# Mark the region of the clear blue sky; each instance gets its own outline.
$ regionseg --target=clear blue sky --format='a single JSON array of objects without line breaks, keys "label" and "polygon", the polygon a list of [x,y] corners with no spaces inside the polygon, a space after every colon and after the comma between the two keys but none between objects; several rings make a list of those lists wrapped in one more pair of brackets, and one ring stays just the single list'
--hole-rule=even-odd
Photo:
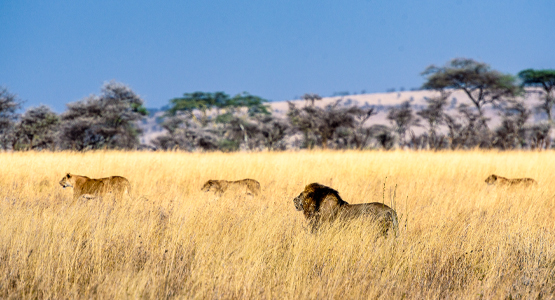
[{"label": "clear blue sky", "polygon": [[555,69],[555,0],[536,1],[413,0],[288,1],[240,1],[236,0],[214,1],[191,0],[187,1],[20,1],[0,0],[0,84],[25,100],[25,107],[47,104],[59,113],[65,110],[65,104],[99,92],[103,82],[114,80],[127,84],[145,99],[147,107],[162,107],[170,99],[192,91],[223,91],[231,95],[246,91],[273,101],[287,100],[308,92],[328,96],[337,91],[362,92],[383,92],[391,88],[415,88],[424,83],[420,73],[430,64],[442,65],[454,57],[467,57],[486,62],[499,71],[515,74],[524,68]]}]

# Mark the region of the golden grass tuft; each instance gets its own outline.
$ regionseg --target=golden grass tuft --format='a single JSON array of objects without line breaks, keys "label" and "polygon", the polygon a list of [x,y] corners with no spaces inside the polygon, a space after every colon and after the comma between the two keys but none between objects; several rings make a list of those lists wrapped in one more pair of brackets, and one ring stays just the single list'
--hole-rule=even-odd
[{"label": "golden grass tuft", "polygon": [[[554,224],[555,152],[393,152],[323,151],[309,152],[206,154],[171,152],[161,153],[101,151],[84,153],[60,152],[0,153],[0,298],[160,298],[341,299],[375,298],[410,299],[443,298],[551,298],[555,290],[555,228]],[[302,213],[295,211],[292,200],[311,181],[334,187],[348,203],[381,202],[395,206],[400,218],[399,238],[382,238],[360,219],[345,225],[333,224],[313,235],[309,232]],[[72,189],[62,189],[57,182],[68,172],[95,178],[116,175],[127,177],[132,183],[132,196],[116,203],[109,199],[72,202]],[[253,178],[261,182],[262,194],[256,198],[230,194],[219,197],[199,190],[207,179],[236,179]],[[532,177],[540,183],[536,189],[505,189],[487,186],[483,180],[492,173],[508,177]]]}]

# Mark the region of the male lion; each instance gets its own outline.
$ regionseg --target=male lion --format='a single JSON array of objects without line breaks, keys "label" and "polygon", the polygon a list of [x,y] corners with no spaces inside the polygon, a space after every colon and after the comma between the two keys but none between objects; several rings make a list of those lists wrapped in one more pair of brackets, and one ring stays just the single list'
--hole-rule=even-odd
[{"label": "male lion", "polygon": [[392,226],[396,235],[398,228],[398,220],[396,211],[384,204],[378,202],[358,204],[350,204],[343,200],[341,198],[336,190],[317,183],[311,183],[293,200],[296,210],[303,211],[304,215],[309,221],[313,232],[317,229],[320,224],[324,222],[331,222],[337,219],[346,221],[350,219],[366,217],[374,221],[379,222],[383,230],[384,236]]},{"label": "male lion", "polygon": [[537,183],[534,179],[530,178],[526,178],[510,179],[493,174],[488,177],[487,177],[485,181],[488,185],[509,186],[519,186],[528,187],[533,185],[537,185]]},{"label": "male lion", "polygon": [[130,183],[126,178],[119,176],[113,176],[104,178],[94,179],[85,176],[70,174],[69,172],[59,183],[63,188],[70,187],[74,189],[73,199],[76,200],[83,196],[90,198],[98,196],[103,196],[111,192],[116,199],[122,199],[124,192],[130,193]]},{"label": "male lion", "polygon": [[250,194],[255,196],[259,195],[260,191],[260,184],[258,181],[251,179],[245,179],[236,181],[218,180],[208,180],[203,186],[201,190],[205,192],[213,191],[215,194],[221,195],[228,190],[236,190],[243,193]]}]

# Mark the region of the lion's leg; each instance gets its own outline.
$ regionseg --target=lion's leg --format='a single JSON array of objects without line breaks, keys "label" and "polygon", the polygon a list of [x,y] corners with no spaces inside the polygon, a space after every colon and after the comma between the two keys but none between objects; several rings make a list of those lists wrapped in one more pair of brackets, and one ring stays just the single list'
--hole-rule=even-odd
[{"label": "lion's leg", "polygon": [[97,198],[97,196],[90,194],[83,194],[79,197],[84,199],[87,200],[92,200]]},{"label": "lion's leg", "polygon": [[74,188],[73,199],[74,201],[78,200],[81,196],[82,195],[81,190]]}]

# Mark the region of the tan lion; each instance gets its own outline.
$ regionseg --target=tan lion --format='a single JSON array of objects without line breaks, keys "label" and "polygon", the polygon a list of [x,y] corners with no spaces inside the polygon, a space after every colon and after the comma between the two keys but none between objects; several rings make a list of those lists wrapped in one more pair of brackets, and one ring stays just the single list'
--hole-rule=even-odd
[{"label": "tan lion", "polygon": [[115,199],[122,199],[124,192],[130,193],[130,183],[126,178],[119,176],[113,176],[104,178],[94,179],[84,176],[71,174],[69,173],[63,177],[59,183],[63,188],[70,187],[74,188],[73,199],[76,200],[83,196],[86,198],[93,198],[99,196],[104,196],[109,193],[113,195]]},{"label": "tan lion", "polygon": [[329,187],[316,183],[311,183],[293,200],[296,210],[303,211],[304,215],[309,221],[313,232],[324,222],[332,222],[337,219],[345,221],[350,219],[359,218],[368,218],[379,223],[382,228],[382,233],[385,235],[391,227],[394,229],[394,233],[397,234],[398,228],[398,222],[397,213],[393,209],[386,205],[380,202],[357,204],[350,204],[341,199],[337,191]]},{"label": "tan lion", "polygon": [[537,183],[534,179],[530,178],[524,178],[510,179],[493,174],[486,178],[485,182],[489,185],[508,186],[506,187],[519,186],[528,187],[537,185]]},{"label": "tan lion", "polygon": [[250,194],[256,196],[260,194],[261,187],[259,182],[255,180],[251,179],[244,179],[236,181],[218,180],[209,180],[205,183],[201,189],[201,191],[207,192],[211,191],[219,195],[221,195],[228,190],[233,190],[242,193]]}]

